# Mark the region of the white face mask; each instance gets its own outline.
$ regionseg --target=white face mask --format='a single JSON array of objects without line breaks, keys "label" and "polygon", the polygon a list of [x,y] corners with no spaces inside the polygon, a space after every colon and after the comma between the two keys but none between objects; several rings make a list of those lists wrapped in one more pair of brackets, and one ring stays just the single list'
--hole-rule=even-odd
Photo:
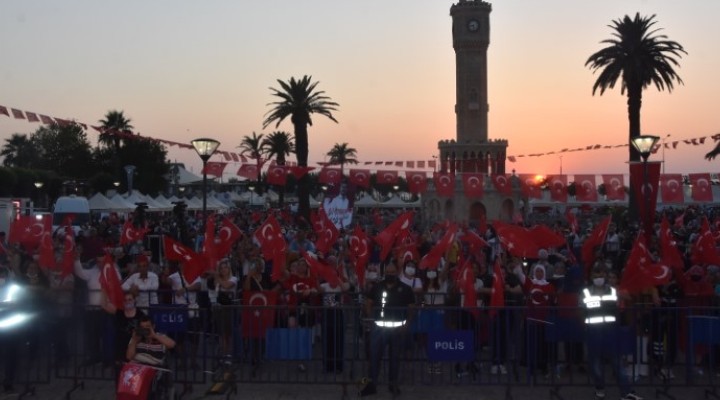
[{"label": "white face mask", "polygon": [[378,276],[378,273],[373,271],[374,272],[368,272],[366,276],[368,280],[377,280]]},{"label": "white face mask", "polygon": [[427,274],[427,278],[432,279],[433,279],[437,277],[437,272],[435,271],[428,271]]},{"label": "white face mask", "polygon": [[605,283],[605,278],[601,277],[599,277],[593,279],[593,284],[598,287],[603,286]]},{"label": "white face mask", "polygon": [[417,270],[413,267],[407,267],[405,270],[406,275],[410,276],[414,276],[416,271]]}]

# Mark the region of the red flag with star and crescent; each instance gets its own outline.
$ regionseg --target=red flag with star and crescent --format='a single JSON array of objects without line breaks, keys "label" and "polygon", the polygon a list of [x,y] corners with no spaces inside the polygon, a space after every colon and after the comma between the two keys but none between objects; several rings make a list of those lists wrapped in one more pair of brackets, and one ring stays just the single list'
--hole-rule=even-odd
[{"label": "red flag with star and crescent", "polygon": [[215,237],[215,245],[218,257],[222,258],[229,254],[233,246],[242,236],[242,231],[228,217],[224,217],[221,223],[216,236]]},{"label": "red flag with star and crescent", "polygon": [[475,287],[475,283],[476,277],[470,260],[466,260],[462,265],[457,274],[456,284],[461,290],[463,295],[462,297],[463,301],[461,306],[466,309],[477,318],[479,315],[479,310],[477,306],[477,293]]},{"label": "red flag with star and crescent", "polygon": [[512,187],[511,182],[507,175],[508,174],[491,174],[491,180],[496,190],[500,193],[504,195],[510,195],[512,192]]},{"label": "red flag with star and crescent", "polygon": [[530,232],[521,226],[504,223],[496,220],[493,224],[502,245],[510,255],[518,257],[537,258],[540,247],[536,244],[534,239]]},{"label": "red flag with star and crescent", "polygon": [[360,287],[364,287],[365,277],[365,269],[370,257],[370,241],[366,234],[360,226],[356,225],[352,233],[349,238],[348,243],[350,255],[355,262],[356,274]]},{"label": "red flag with star and crescent", "polygon": [[551,175],[547,177],[548,187],[549,185],[550,193],[551,200],[557,202],[566,203],[568,199],[567,184],[567,175]]},{"label": "red flag with star and crescent", "polygon": [[278,292],[268,290],[266,291],[244,291],[242,302],[243,305],[241,319],[241,329],[243,337],[256,339],[260,338],[264,339],[268,330],[274,326],[275,318],[275,306],[277,303]]},{"label": "red flag with star and crescent", "polygon": [[707,218],[703,217],[700,233],[695,243],[691,244],[691,261],[695,264],[703,266],[710,265],[720,265],[720,255],[718,252],[715,239],[710,229],[710,226]]},{"label": "red flag with star and crescent", "polygon": [[622,276],[620,284],[620,288],[626,290],[629,294],[639,293],[646,289],[661,285],[667,284],[672,276],[670,267],[666,265],[654,263],[645,243],[645,235],[638,234],[626,263]]},{"label": "red flag with star and crescent", "polygon": [[530,198],[542,198],[542,193],[540,187],[536,180],[536,175],[524,174],[519,175],[521,186],[521,190],[524,196]]},{"label": "red flag with star and crescent", "polygon": [[420,269],[429,269],[433,270],[437,269],[441,259],[455,240],[457,234],[458,228],[457,224],[452,224],[448,229],[443,236],[430,250],[427,254],[423,256],[418,265]]},{"label": "red flag with star and crescent", "polygon": [[128,220],[123,224],[120,240],[120,245],[125,245],[142,241],[144,237],[148,231],[148,228],[136,228],[130,220]]},{"label": "red flag with star and crescent", "polygon": [[688,175],[690,183],[692,187],[691,194],[693,200],[697,202],[713,202],[713,195],[711,183],[711,178],[709,173],[692,173]]},{"label": "red flag with star and crescent", "polygon": [[684,267],[684,261],[675,241],[672,234],[669,223],[666,217],[663,217],[661,223],[659,240],[660,238],[660,249],[663,263],[670,266],[674,269]]},{"label": "red flag with star and crescent", "polygon": [[621,174],[603,174],[602,177],[607,200],[614,201],[625,201],[626,195],[624,184],[624,176]]},{"label": "red flag with star and crescent", "polygon": [[462,236],[459,237],[462,242],[468,243],[470,253],[474,253],[483,248],[489,246],[487,242],[475,232],[469,229],[465,229]]},{"label": "red flag with star and crescent", "polygon": [[598,194],[595,181],[595,175],[575,175],[574,179],[575,187],[575,197],[578,202],[598,202]]},{"label": "red flag with star and crescent", "polygon": [[354,185],[358,187],[369,188],[370,186],[370,170],[364,169],[349,169],[349,182]]},{"label": "red flag with star and crescent", "polygon": [[119,273],[115,267],[115,263],[111,254],[106,253],[103,259],[102,264],[101,273],[99,277],[99,283],[103,292],[104,292],[108,299],[116,308],[118,310],[124,309],[124,294],[121,285]]},{"label": "red flag with star and crescent", "polygon": [[165,235],[163,235],[163,248],[166,259],[179,262],[182,266],[182,274],[187,282],[192,283],[205,272],[206,268],[205,262],[202,257],[195,252],[180,243]]},{"label": "red flag with star and crescent", "polygon": [[62,257],[61,266],[61,275],[63,278],[73,273],[74,264],[76,259],[76,251],[75,244],[74,231],[71,225],[66,225],[64,229],[65,231]]},{"label": "red flag with star and crescent", "polygon": [[594,262],[595,258],[595,249],[603,246],[611,220],[611,216],[608,216],[603,219],[601,223],[596,226],[582,244],[581,253],[581,258],[585,268],[585,277],[589,276],[590,268]]},{"label": "red flag with star and crescent", "polygon": [[669,203],[680,204],[684,203],[683,179],[681,174],[661,174],[659,180],[660,191],[663,203]]},{"label": "red flag with star and crescent", "polygon": [[241,177],[251,180],[257,180],[259,171],[257,165],[247,164],[242,164],[239,168],[236,174]]},{"label": "red flag with star and crescent", "polygon": [[483,183],[483,173],[463,173],[462,176],[464,193],[466,197],[471,198],[479,198],[483,197],[484,193]]},{"label": "red flag with star and crescent", "polygon": [[316,276],[321,278],[333,286],[337,286],[340,282],[340,279],[338,275],[337,270],[328,265],[323,262],[319,261],[316,257],[308,253],[301,249],[301,254],[307,263],[312,275]]},{"label": "red flag with star and crescent", "polygon": [[406,171],[406,179],[408,186],[408,192],[415,194],[420,194],[424,193],[427,189],[427,175],[425,172],[417,171]]},{"label": "red flag with star and crescent", "polygon": [[397,237],[410,229],[414,213],[413,211],[408,211],[399,216],[382,231],[376,235],[374,239],[377,244],[381,246],[381,250],[380,259],[383,260],[388,256]]},{"label": "red flag with star and crescent", "polygon": [[27,249],[32,251],[39,246],[46,232],[52,235],[52,215],[44,214],[38,220],[37,216],[21,215],[11,223],[9,231],[8,243],[15,243],[20,244]]},{"label": "red flag with star and crescent", "polygon": [[342,175],[339,168],[322,168],[319,173],[318,180],[321,183],[332,185],[339,185],[342,179]]},{"label": "red flag with star and crescent", "polygon": [[504,277],[500,263],[500,257],[496,257],[496,260],[493,266],[493,282],[491,291],[490,302],[490,309],[489,314],[492,318],[496,315],[499,309],[505,306],[504,281]]},{"label": "red flag with star and crescent", "polygon": [[318,212],[318,222],[313,224],[314,229],[317,236],[317,240],[315,244],[317,251],[326,254],[339,238],[339,232],[336,226],[329,218],[323,208],[320,208]]},{"label": "red flag with star and crescent", "polygon": [[205,166],[202,170],[201,173],[217,177],[222,177],[225,168],[227,164],[226,162],[207,162]]},{"label": "red flag with star and crescent", "polygon": [[446,197],[451,197],[454,195],[455,187],[455,177],[452,173],[435,172],[433,175],[433,181],[437,192],[439,196]]},{"label": "red flag with star and crescent", "polygon": [[273,165],[268,168],[267,175],[267,183],[271,185],[285,186],[287,181],[287,170],[285,166],[279,165]]},{"label": "red flag with star and crescent", "polygon": [[392,185],[397,183],[398,179],[398,172],[389,170],[378,170],[376,173],[376,182],[379,184],[387,184]]}]

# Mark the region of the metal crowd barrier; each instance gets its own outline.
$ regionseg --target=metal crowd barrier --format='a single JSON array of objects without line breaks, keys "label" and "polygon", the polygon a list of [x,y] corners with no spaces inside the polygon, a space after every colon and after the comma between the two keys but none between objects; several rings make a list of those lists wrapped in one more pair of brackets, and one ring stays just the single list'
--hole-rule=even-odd
[{"label": "metal crowd barrier", "polygon": [[[493,308],[419,307],[411,309],[408,325],[397,330],[402,339],[400,385],[468,385],[505,387],[507,397],[512,397],[512,388],[522,386],[546,388],[551,397],[562,399],[565,387],[594,387],[587,363],[588,346],[599,346],[606,357],[602,372],[609,386],[616,382],[610,366],[619,362],[634,387],[654,388],[656,395],[673,398],[673,388],[705,387],[707,396],[718,397],[717,384],[720,378],[717,360],[720,353],[720,311],[713,307],[638,307],[622,310],[616,330],[598,343],[588,342],[583,308],[574,307],[513,307]],[[180,345],[169,353],[168,365],[181,398],[192,391],[211,389],[231,397],[239,385],[256,383],[335,384],[352,391],[368,373],[371,329],[378,329],[363,313],[359,303],[330,308],[317,305],[275,305],[277,293],[253,292],[244,294],[241,304],[195,309],[170,305],[158,305],[146,310],[154,320],[157,331],[173,337]],[[115,386],[122,362],[121,343],[117,343],[113,316],[95,308],[76,306],[71,310],[48,320],[49,330],[28,333],[19,340],[16,382],[29,394],[36,385],[59,379],[68,380],[67,399],[88,380],[106,381]],[[380,380],[386,381],[388,360],[385,355]]]}]

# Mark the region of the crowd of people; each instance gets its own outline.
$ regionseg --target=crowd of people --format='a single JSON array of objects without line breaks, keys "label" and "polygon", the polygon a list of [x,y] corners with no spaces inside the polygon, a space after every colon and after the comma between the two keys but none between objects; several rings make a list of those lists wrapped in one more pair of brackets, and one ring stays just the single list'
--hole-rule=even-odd
[{"label": "crowd of people", "polygon": [[[389,332],[396,328],[406,334],[419,310],[456,307],[455,312],[447,312],[442,323],[450,329],[471,329],[477,333],[478,344],[492,347],[491,374],[506,375],[510,359],[523,359],[542,376],[552,374],[560,349],[549,346],[524,347],[521,339],[532,323],[563,315],[562,307],[583,307],[584,289],[591,288],[593,293],[617,291],[617,324],[628,326],[643,345],[639,359],[628,360],[621,368],[633,363],[628,378],[654,373],[671,380],[679,348],[680,317],[673,307],[714,306],[716,293],[720,293],[720,266],[694,263],[691,249],[701,233],[703,219],[715,222],[715,210],[693,207],[666,211],[660,216],[673,221],[672,234],[684,264],[672,269],[672,278],[663,284],[637,292],[623,291],[620,282],[638,230],[621,216],[614,219],[590,263],[582,259],[582,245],[596,226],[597,218],[583,218],[575,230],[564,220],[549,227],[567,239],[564,246],[542,249],[530,259],[512,255],[493,225],[462,224],[437,263],[428,267],[420,261],[440,244],[452,223],[425,224],[416,219],[385,258],[380,245],[372,244],[366,266],[360,270],[351,249],[350,231],[340,230],[340,238],[324,251],[317,250],[318,235],[310,223],[284,210],[257,211],[237,209],[227,215],[243,234],[228,253],[191,283],[185,280],[182,263],[166,261],[152,236],[169,235],[198,250],[203,247],[202,220],[189,215],[142,213],[141,223],[147,230],[144,240],[119,246],[124,221],[113,214],[96,219],[75,236],[73,273],[43,266],[37,251],[3,241],[0,274],[0,287],[16,281],[35,291],[50,311],[45,322],[56,327],[83,324],[83,349],[73,348],[67,329],[54,330],[52,342],[58,362],[78,351],[87,356],[87,364],[133,359],[162,365],[166,351],[175,348],[192,367],[196,367],[198,335],[178,333],[167,336],[155,332],[148,317],[154,305],[179,304],[188,305],[188,332],[216,332],[218,339],[218,356],[233,363],[233,345],[241,314],[232,306],[241,306],[242,292],[271,291],[278,293],[276,326],[313,328],[322,342],[324,372],[341,373],[343,369],[346,318],[351,317],[342,310],[350,305],[362,311],[361,317],[376,321],[366,331],[370,383],[362,393],[368,395],[375,393],[383,347],[390,346],[390,391],[398,394],[398,357],[403,341]],[[273,259],[266,259],[253,233],[271,213],[281,224],[288,251],[278,276],[273,274]],[[605,395],[597,361],[601,355],[572,342],[564,351],[566,366],[594,370],[598,397]],[[102,288],[103,265],[111,253],[124,295],[123,308],[116,307]],[[399,212],[377,210],[371,214],[354,216],[356,222],[371,238],[393,223]],[[2,346],[6,391],[12,388],[15,352],[13,342],[4,334]],[[334,280],[318,272],[308,263],[307,254],[333,271]],[[478,371],[478,363],[458,363],[454,370],[460,377]],[[63,258],[65,230],[55,234],[56,257]],[[485,239],[482,247],[469,246],[463,237],[471,232]],[[706,348],[694,358],[697,373],[707,367]],[[653,258],[662,261],[660,247],[654,240],[646,245]],[[531,334],[544,344],[548,331],[534,327]],[[502,303],[495,299],[499,280],[503,289]],[[251,356],[253,363],[260,363],[261,353],[258,348]],[[587,321],[576,313],[568,312],[574,322]],[[401,314],[393,314],[391,307],[407,308]],[[428,373],[438,372],[437,364],[430,363]],[[714,223],[709,225],[715,234],[718,228]],[[635,396],[625,387],[624,394]],[[107,335],[108,325],[114,333]]]}]

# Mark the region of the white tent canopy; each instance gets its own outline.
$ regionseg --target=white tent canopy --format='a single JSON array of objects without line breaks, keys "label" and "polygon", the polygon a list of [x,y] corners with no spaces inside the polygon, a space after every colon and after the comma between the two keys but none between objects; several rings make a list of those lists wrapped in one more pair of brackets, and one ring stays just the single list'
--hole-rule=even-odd
[{"label": "white tent canopy", "polygon": [[89,207],[91,211],[100,210],[105,211],[109,211],[115,209],[115,204],[109,199],[101,193],[98,192],[88,200]]}]

